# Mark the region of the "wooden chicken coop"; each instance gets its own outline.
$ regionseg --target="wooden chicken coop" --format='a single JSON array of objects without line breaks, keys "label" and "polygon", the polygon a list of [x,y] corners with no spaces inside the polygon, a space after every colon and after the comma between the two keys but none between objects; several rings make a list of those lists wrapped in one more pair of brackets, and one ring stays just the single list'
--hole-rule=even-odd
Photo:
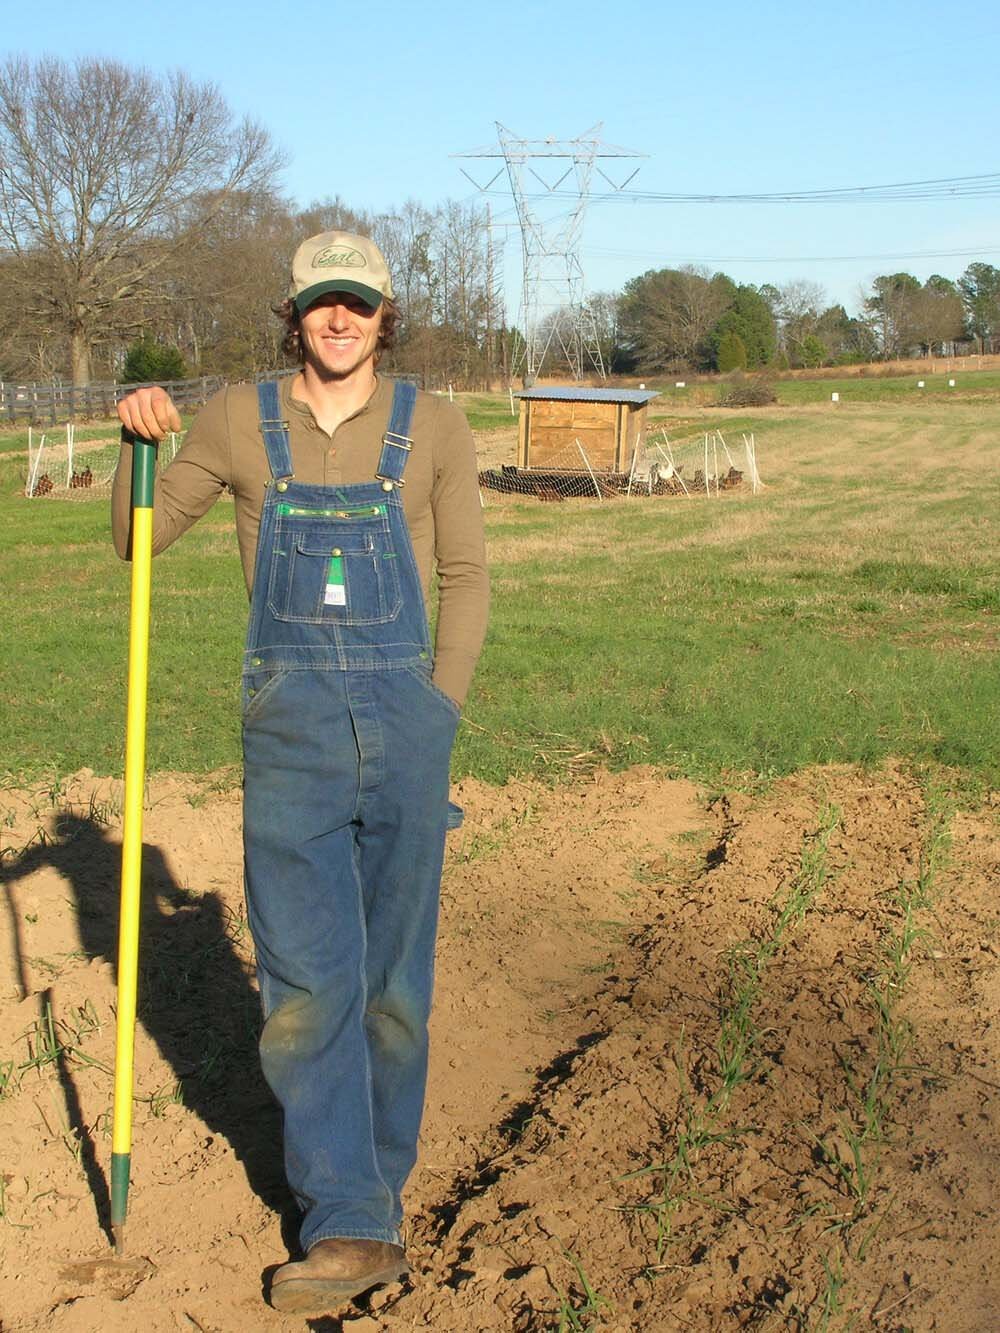
[{"label": "wooden chicken coop", "polygon": [[588,465],[594,472],[624,474],[629,472],[633,453],[645,430],[648,403],[658,393],[642,389],[592,388],[551,386],[526,389],[516,394],[520,401],[518,468],[530,471],[587,471]]}]

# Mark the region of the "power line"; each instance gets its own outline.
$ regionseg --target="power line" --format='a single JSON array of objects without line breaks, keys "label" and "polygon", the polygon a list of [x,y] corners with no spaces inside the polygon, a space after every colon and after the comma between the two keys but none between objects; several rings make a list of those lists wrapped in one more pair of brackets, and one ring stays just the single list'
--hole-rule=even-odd
[{"label": "power line", "polygon": [[[840,187],[817,190],[792,190],[775,192],[711,193],[656,192],[623,189],[610,192],[592,192],[590,198],[594,203],[615,200],[626,200],[633,203],[713,204],[782,203],[831,203],[906,202],[1000,196],[1000,172],[985,174],[867,186]],[[527,198],[573,197],[557,188]]]},{"label": "power line", "polygon": [[588,248],[586,255],[599,258],[636,259],[655,259],[665,263],[754,263],[865,262],[966,257],[977,257],[986,254],[1000,254],[1000,244],[988,244],[983,246],[946,250],[921,251],[874,254],[839,255],[686,255],[682,258],[665,255],[659,251],[629,251],[606,249],[599,247]]}]

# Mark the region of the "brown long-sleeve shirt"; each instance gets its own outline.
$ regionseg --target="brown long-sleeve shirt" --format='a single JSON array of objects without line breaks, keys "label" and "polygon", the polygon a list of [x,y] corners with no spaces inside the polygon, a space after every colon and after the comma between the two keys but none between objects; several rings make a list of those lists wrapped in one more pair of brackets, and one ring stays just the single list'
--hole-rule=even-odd
[{"label": "brown long-sleeve shirt", "polygon": [[[464,701],[485,634],[488,606],[488,584],[474,440],[463,413],[434,395],[418,393],[411,430],[413,444],[400,493],[426,601],[436,571],[439,600],[433,679],[437,686],[460,703]],[[258,531],[266,481],[270,475],[258,421],[256,387],[242,384],[219,391],[198,413],[177,456],[155,481],[153,553],[163,551],[212,506],[228,486],[234,493],[237,536],[248,592],[252,587]],[[288,419],[293,469],[296,481],[326,486],[374,481],[392,399],[392,382],[380,377],[370,400],[329,436],[318,426],[308,405],[291,395],[292,376],[280,382],[281,412]],[[127,557],[131,509],[131,445],[123,444],[112,495],[112,528],[116,552]]]}]

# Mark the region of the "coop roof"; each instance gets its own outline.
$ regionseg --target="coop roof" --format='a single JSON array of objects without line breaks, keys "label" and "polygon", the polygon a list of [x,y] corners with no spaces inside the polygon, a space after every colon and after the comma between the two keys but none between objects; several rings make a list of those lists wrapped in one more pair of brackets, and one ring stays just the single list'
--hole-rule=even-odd
[{"label": "coop roof", "polygon": [[516,392],[514,396],[523,399],[542,399],[564,401],[581,401],[644,404],[654,397],[659,396],[657,391],[615,388],[600,388],[556,386],[530,388]]}]

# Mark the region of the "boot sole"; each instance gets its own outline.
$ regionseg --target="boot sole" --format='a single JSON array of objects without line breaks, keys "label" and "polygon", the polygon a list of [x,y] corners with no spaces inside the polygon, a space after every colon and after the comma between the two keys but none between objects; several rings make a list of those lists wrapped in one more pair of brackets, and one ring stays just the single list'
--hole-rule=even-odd
[{"label": "boot sole", "polygon": [[382,1269],[350,1279],[312,1278],[291,1278],[273,1286],[270,1293],[270,1305],[279,1312],[309,1315],[320,1315],[328,1313],[373,1287],[403,1280],[410,1270],[407,1265],[393,1264]]}]

